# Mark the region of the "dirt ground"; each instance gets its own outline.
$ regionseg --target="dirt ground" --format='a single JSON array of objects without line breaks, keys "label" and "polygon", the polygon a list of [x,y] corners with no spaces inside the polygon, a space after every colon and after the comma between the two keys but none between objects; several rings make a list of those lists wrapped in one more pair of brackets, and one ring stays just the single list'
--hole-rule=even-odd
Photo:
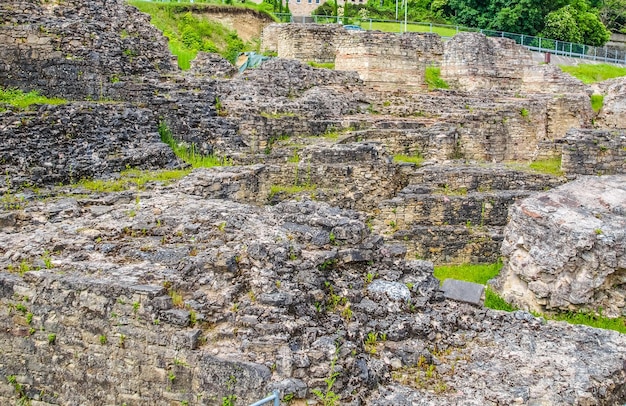
[{"label": "dirt ground", "polygon": [[201,13],[196,13],[201,17],[219,22],[231,29],[235,30],[244,42],[248,42],[259,39],[262,31],[265,26],[274,22],[270,17],[247,10],[241,9],[237,9],[232,12],[223,10],[207,10]]}]

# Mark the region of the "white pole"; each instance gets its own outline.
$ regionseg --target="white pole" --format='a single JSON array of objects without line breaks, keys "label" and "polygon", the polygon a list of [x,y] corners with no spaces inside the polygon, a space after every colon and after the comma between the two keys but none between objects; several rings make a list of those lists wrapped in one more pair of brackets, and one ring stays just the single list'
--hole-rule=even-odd
[{"label": "white pole", "polygon": [[398,0],[396,0],[396,16],[395,18],[397,22],[398,19]]},{"label": "white pole", "polygon": [[405,0],[405,10],[404,27],[405,27],[404,31],[407,32],[407,20],[408,4],[408,0]]}]

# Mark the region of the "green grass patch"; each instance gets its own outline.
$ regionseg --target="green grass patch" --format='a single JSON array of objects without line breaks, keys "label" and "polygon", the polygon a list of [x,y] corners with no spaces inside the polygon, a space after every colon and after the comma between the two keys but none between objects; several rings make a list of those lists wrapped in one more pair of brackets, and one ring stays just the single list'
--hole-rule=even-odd
[{"label": "green grass patch", "polygon": [[585,325],[598,328],[614,330],[626,335],[626,317],[621,317],[612,319],[601,316],[583,312],[567,312],[561,314],[542,316],[543,317],[552,320],[564,321],[573,324]]},{"label": "green grass patch", "polygon": [[503,264],[500,262],[497,263],[489,264],[471,264],[449,265],[436,266],[434,270],[434,276],[438,278],[443,283],[444,280],[449,278],[471,282],[472,282],[484,285],[491,279],[495,278],[499,273]]},{"label": "green grass patch", "polygon": [[316,190],[316,185],[291,185],[287,186],[277,185],[272,185],[270,188],[270,192],[269,196],[270,200],[274,195],[281,193],[285,193],[291,195],[297,194],[303,192],[308,192]]},{"label": "green grass patch", "polygon": [[94,179],[90,180],[83,180],[78,183],[79,186],[94,192],[115,192],[127,190],[133,188],[137,188],[141,189],[149,182],[159,182],[163,184],[168,184],[185,176],[190,173],[191,169],[181,170],[167,170],[145,171],[137,169],[129,169],[121,172],[119,179],[103,180]]},{"label": "green grass patch", "polygon": [[537,172],[557,176],[562,176],[563,172],[561,169],[561,156],[542,160],[537,160],[529,164],[529,168]]},{"label": "green grass patch", "polygon": [[168,127],[165,122],[161,122],[158,129],[162,142],[166,143],[172,149],[176,156],[193,167],[193,168],[223,166],[228,166],[232,165],[232,161],[225,157],[218,157],[214,155],[205,155],[198,153],[194,144],[188,145],[181,143],[174,139],[171,131]]},{"label": "green grass patch", "polygon": [[21,90],[13,88],[4,88],[0,87],[0,112],[2,110],[1,104],[7,104],[21,109],[25,109],[32,105],[43,104],[51,104],[55,105],[68,103],[66,100],[58,98],[48,98],[39,94],[39,92],[35,90],[25,93]]},{"label": "green grass patch", "polygon": [[218,53],[234,64],[240,52],[252,50],[258,50],[258,42],[245,43],[238,37],[237,33],[219,22],[208,19],[201,16],[202,4],[180,3],[160,3],[144,1],[132,0],[128,3],[151,16],[151,23],[162,32],[169,40],[169,50],[178,57],[179,67],[184,70],[189,69],[190,63],[196,56],[199,51]]},{"label": "green grass patch", "polygon": [[396,163],[412,163],[418,166],[420,166],[424,160],[424,158],[420,155],[409,155],[397,154],[393,156],[393,162]]},{"label": "green grass patch", "polygon": [[579,79],[584,83],[589,84],[602,81],[613,78],[624,76],[626,76],[626,68],[607,64],[580,64],[576,66],[566,66],[562,65],[560,66],[561,70]]},{"label": "green grass patch", "polygon": [[604,96],[605,95],[598,94],[594,94],[590,96],[590,97],[592,109],[596,112],[599,112],[603,106]]},{"label": "green grass patch", "polygon": [[425,82],[428,86],[428,90],[441,89],[446,89],[450,87],[447,82],[440,78],[440,68],[431,66],[426,68],[425,71],[424,78]]},{"label": "green grass patch", "polygon": [[[499,273],[503,264],[499,262],[491,264],[471,264],[449,265],[437,266],[434,270],[434,276],[438,278],[441,283],[448,278],[466,281],[486,285],[488,281],[496,277]],[[486,288],[485,293],[485,307],[497,310],[512,311],[517,310],[514,306],[508,303],[490,288]]]},{"label": "green grass patch", "polygon": [[307,64],[312,67],[317,68],[331,69],[331,70],[335,69],[335,63],[319,63],[312,61],[308,61]]}]

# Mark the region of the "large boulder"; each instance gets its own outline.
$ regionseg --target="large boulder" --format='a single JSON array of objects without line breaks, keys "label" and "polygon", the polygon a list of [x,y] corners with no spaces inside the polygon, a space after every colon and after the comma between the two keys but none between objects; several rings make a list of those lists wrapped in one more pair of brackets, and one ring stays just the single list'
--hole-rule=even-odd
[{"label": "large boulder", "polygon": [[562,310],[576,311],[581,310],[602,312],[605,316],[614,317],[626,314],[626,175],[599,177],[584,177],[550,191],[538,194],[523,200],[510,208],[510,221],[506,228],[502,251],[505,258],[505,266],[495,285],[508,301],[524,308],[537,311]]}]

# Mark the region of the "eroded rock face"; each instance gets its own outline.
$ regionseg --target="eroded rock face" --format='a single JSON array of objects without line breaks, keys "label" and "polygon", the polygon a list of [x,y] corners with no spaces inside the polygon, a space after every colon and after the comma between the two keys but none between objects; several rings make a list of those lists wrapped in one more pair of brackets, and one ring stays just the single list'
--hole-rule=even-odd
[{"label": "eroded rock face", "polygon": [[502,248],[506,263],[498,279],[497,287],[507,300],[522,307],[536,311],[555,310],[572,310],[602,311],[604,315],[614,317],[626,314],[626,175],[598,177],[584,177],[550,191],[530,197],[512,206]]}]

